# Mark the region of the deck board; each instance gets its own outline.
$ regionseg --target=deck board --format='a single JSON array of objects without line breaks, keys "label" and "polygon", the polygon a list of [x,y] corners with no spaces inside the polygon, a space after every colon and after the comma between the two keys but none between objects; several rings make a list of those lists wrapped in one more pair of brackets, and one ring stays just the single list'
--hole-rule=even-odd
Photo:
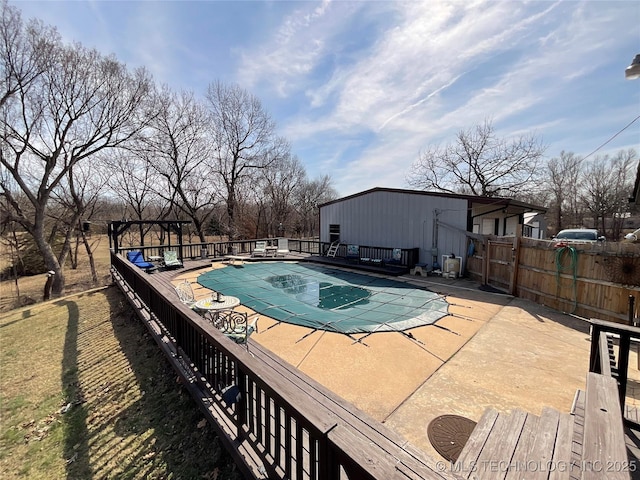
[{"label": "deck board", "polygon": [[523,425],[518,443],[511,459],[511,465],[519,467],[510,469],[505,478],[508,480],[522,479],[523,475],[522,469],[518,466],[525,465],[530,458],[529,455],[535,441],[535,437],[538,427],[539,417],[529,413],[526,417]]}]

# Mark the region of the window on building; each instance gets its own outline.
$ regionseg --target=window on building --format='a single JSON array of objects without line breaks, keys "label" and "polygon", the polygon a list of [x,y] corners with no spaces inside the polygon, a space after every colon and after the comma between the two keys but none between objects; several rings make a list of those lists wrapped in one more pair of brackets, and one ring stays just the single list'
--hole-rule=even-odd
[{"label": "window on building", "polygon": [[338,224],[330,224],[329,227],[329,239],[330,243],[336,242],[340,240],[340,225]]}]

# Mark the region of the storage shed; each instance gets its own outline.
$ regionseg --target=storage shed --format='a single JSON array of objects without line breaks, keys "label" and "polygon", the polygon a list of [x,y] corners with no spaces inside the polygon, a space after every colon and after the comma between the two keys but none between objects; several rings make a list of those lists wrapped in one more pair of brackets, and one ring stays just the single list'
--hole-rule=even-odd
[{"label": "storage shed", "polygon": [[[411,190],[383,188],[378,187],[319,205],[320,242],[337,243],[404,249],[419,248],[420,262],[428,265],[441,264],[443,255],[453,255],[465,258],[468,250],[467,237],[474,234],[495,235],[516,235],[520,225],[525,224],[525,214],[546,212],[544,208],[507,198],[483,197]],[[524,228],[523,235],[531,234],[531,230]]]}]

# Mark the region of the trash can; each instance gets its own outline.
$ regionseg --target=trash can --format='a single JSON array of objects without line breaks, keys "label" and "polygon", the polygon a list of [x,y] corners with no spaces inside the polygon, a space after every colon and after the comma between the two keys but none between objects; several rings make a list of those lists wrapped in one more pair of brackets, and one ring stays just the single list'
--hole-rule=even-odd
[{"label": "trash can", "polygon": [[203,247],[201,249],[200,258],[202,259],[206,259],[208,257],[208,253],[207,248]]}]

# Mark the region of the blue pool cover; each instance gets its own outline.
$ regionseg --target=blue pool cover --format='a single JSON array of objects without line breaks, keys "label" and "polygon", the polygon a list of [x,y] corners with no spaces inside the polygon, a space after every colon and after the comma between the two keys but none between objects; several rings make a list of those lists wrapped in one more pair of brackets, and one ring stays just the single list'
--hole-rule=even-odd
[{"label": "blue pool cover", "polygon": [[448,313],[448,304],[443,298],[435,293],[397,281],[308,263],[278,262],[257,262],[236,267],[230,266],[206,272],[198,277],[198,283],[212,290],[240,298],[241,303],[257,312],[279,321],[311,328],[347,334],[405,330],[434,323]]}]

